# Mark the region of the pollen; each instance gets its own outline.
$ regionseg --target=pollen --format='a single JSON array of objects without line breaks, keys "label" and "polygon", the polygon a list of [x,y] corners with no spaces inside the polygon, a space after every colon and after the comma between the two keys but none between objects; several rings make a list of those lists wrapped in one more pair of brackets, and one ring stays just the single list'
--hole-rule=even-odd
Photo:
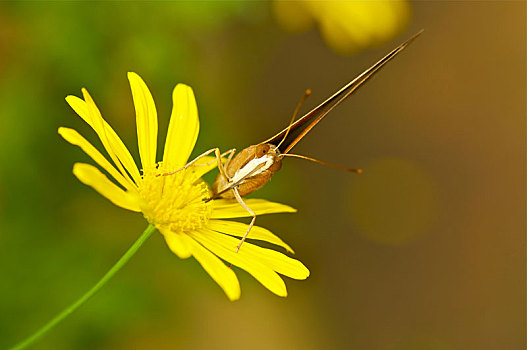
[{"label": "pollen", "polygon": [[206,201],[210,196],[210,191],[208,185],[197,176],[195,176],[192,168],[181,170],[174,174],[163,176],[164,171],[161,163],[158,168],[150,171],[145,171],[143,175],[143,180],[139,188],[139,194],[142,200],[142,210],[146,219],[155,226],[169,228],[172,232],[187,233],[203,227],[208,221],[212,212],[211,203]]}]

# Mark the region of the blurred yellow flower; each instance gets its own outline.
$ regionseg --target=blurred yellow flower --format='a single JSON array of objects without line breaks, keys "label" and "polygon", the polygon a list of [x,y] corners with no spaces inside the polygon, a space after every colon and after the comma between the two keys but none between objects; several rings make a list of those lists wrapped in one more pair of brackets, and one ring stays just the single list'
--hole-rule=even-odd
[{"label": "blurred yellow flower", "polygon": [[[170,249],[182,259],[193,256],[220,286],[231,300],[239,299],[241,293],[239,282],[234,272],[222,260],[229,262],[245,270],[276,295],[287,296],[286,285],[278,273],[296,279],[306,279],[310,273],[302,263],[279,252],[249,243],[243,244],[239,252],[235,253],[239,240],[233,236],[242,237],[249,226],[240,222],[220,220],[250,216],[236,201],[221,199],[206,202],[210,196],[209,187],[200,177],[216,166],[211,157],[201,160],[197,165],[168,176],[157,176],[181,167],[186,164],[196,142],[199,130],[198,112],[192,88],[179,83],[173,91],[173,107],[162,162],[156,163],[157,135],[158,129],[156,108],[151,94],[143,80],[136,73],[128,73],[130,83],[136,112],[138,143],[142,169],[141,173],[127,148],[109,124],[105,121],[87,90],[82,88],[83,99],[69,95],[66,100],[79,116],[95,130],[115,167],[93,146],[75,130],[63,127],[59,128],[59,133],[66,141],[78,146],[85,152],[121,186],[109,180],[102,172],[92,165],[81,163],[74,164],[73,172],[80,181],[90,186],[117,206],[136,212],[142,212],[146,219],[162,233]],[[263,214],[296,211],[288,206],[259,199],[247,199],[247,203],[257,214]],[[261,227],[253,227],[248,238],[265,241],[283,247],[289,252],[293,252],[289,246],[271,232]]]},{"label": "blurred yellow flower", "polygon": [[405,27],[409,20],[410,14],[410,7],[408,2],[404,0],[378,1],[311,1],[307,0],[289,1],[278,0],[273,2],[273,11],[278,21],[285,30],[292,32],[301,32],[309,30],[315,25],[319,28],[322,36],[330,48],[339,54],[352,54],[362,49],[381,44],[392,38]]}]

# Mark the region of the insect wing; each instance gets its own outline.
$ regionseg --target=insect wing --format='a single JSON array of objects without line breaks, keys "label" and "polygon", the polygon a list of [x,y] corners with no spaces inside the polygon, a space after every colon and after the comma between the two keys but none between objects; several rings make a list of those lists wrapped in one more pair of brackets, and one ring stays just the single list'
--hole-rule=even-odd
[{"label": "insect wing", "polygon": [[[401,44],[376,63],[361,74],[319,105],[303,116],[295,122],[283,130],[272,137],[262,142],[263,143],[277,144],[281,142],[284,136],[287,132],[287,137],[281,145],[279,149],[281,153],[287,153],[317,124],[332,110],[341,103],[367,81],[387,63],[403,50],[424,31],[421,30],[406,41]],[[308,123],[304,128],[301,127]]]}]

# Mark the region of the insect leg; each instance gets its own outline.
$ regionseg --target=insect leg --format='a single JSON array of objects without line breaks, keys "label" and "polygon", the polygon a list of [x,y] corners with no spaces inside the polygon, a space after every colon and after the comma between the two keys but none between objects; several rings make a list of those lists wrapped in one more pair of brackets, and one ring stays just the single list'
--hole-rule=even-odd
[{"label": "insect leg", "polygon": [[254,224],[256,218],[256,214],[248,207],[241,197],[238,191],[237,187],[233,187],[232,189],[236,198],[238,202],[252,217],[252,219],[249,225],[249,227],[247,231],[241,240],[236,249],[236,253],[238,253],[239,249],[246,239]]},{"label": "insect leg", "polygon": [[232,159],[234,154],[235,154],[236,150],[235,148],[232,149],[224,153],[222,156],[227,155],[225,154],[230,153],[225,163],[224,167],[227,168],[229,164]]},{"label": "insect leg", "polygon": [[[205,202],[207,202],[216,198],[217,198],[224,193],[234,188],[244,181],[245,179],[249,177],[266,164],[262,163],[257,166],[250,172],[236,182],[231,181],[233,180],[226,174],[224,176],[222,172],[222,174],[227,180],[229,184],[228,186],[221,191],[217,193],[216,193]],[[221,174],[221,170],[220,168],[220,172]]]},{"label": "insect leg", "polygon": [[[237,149],[233,148],[219,155],[221,156],[218,157],[223,158],[227,155],[229,155],[225,164],[224,167],[227,167],[228,163],[229,162],[236,151],[236,150]],[[211,161],[206,163],[198,164],[194,165],[197,166],[206,166],[211,164],[217,161],[217,159],[216,158]]]},{"label": "insect leg", "polygon": [[165,176],[172,175],[193,165],[200,159],[214,152],[216,153],[216,157],[213,161],[202,164],[198,164],[195,166],[199,166],[210,165],[212,162],[217,161],[221,164],[221,158],[228,154],[229,154],[229,161],[232,157],[232,156],[236,150],[234,149],[229,150],[222,154],[219,154],[219,150],[218,148],[214,148],[207,151],[200,155],[184,166],[180,168],[173,171],[161,174],[156,175],[159,176]]},{"label": "insect leg", "polygon": [[200,159],[204,157],[209,155],[211,153],[216,151],[217,149],[219,153],[219,149],[218,148],[214,148],[205,152],[197,157],[193,160],[182,167],[173,171],[157,175],[160,176],[166,176],[174,174],[182,170],[187,168],[192,165]]},{"label": "insect leg", "polygon": [[[231,180],[229,176],[227,174],[224,166],[221,160],[222,154],[220,154],[220,152],[219,148],[215,148],[214,151],[215,151],[216,159],[218,164],[218,168],[221,175],[230,182]],[[227,152],[232,152],[229,158],[232,157],[233,152],[234,154],[235,149],[232,149]]]}]

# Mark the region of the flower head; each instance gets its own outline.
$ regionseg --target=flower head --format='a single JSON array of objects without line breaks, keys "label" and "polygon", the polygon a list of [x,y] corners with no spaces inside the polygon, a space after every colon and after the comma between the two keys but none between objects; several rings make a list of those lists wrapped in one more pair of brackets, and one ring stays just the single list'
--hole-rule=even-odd
[{"label": "flower head", "polygon": [[321,35],[331,49],[340,54],[352,54],[364,48],[381,44],[394,36],[405,27],[408,22],[410,11],[409,3],[404,0],[374,1],[310,1],[304,0],[290,1],[274,0],[273,5],[275,16],[283,28],[291,32],[302,32],[308,30],[315,25],[319,28]]},{"label": "flower head", "polygon": [[[205,157],[192,166],[167,177],[159,175],[182,167],[186,164],[196,142],[199,130],[199,123],[196,103],[192,89],[184,84],[178,84],[173,92],[173,107],[162,160],[156,163],[157,135],[157,112],[151,94],[143,80],[136,73],[128,73],[135,107],[139,151],[142,168],[141,172],[127,148],[112,128],[102,117],[100,112],[86,89],[82,89],[83,99],[69,95],[66,100],[79,116],[91,126],[98,136],[113,164],[75,130],[63,127],[59,128],[59,133],[66,141],[78,146],[92,158],[115,182],[111,180],[97,168],[89,164],[75,163],[73,170],[74,175],[83,183],[90,186],[117,206],[136,212],[142,212],[145,218],[162,233],[170,249],[182,259],[193,256],[220,286],[231,300],[239,299],[241,293],[238,279],[232,269],[227,266],[224,261],[247,271],[272,292],[280,296],[287,296],[286,285],[278,273],[296,279],[306,279],[310,271],[300,262],[272,249],[263,248],[246,241],[236,253],[239,240],[246,232],[248,225],[239,222],[223,220],[250,216],[236,201],[221,199],[207,201],[210,196],[209,187],[200,177],[216,166],[211,157]],[[259,199],[249,199],[245,201],[257,215],[271,213],[296,211],[288,206]],[[264,228],[254,226],[247,238],[269,242],[292,252],[291,248],[278,237]]]}]

